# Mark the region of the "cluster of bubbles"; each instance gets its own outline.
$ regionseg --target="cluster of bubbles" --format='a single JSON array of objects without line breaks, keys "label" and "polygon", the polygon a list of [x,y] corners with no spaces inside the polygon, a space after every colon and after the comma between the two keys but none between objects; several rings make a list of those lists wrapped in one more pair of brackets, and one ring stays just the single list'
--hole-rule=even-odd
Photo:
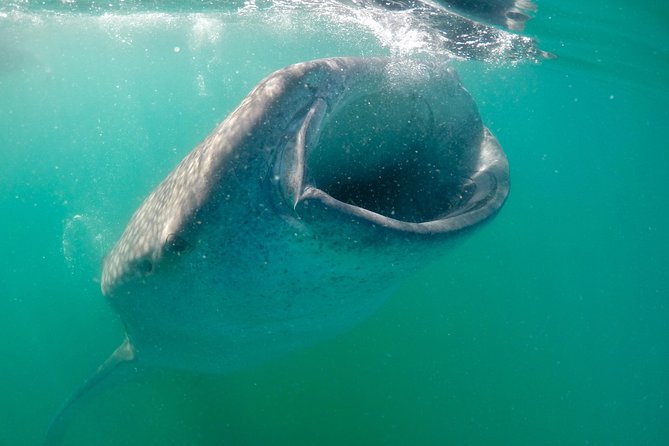
[{"label": "cluster of bubbles", "polygon": [[467,18],[434,2],[422,1],[338,0],[272,0],[188,1],[166,0],[151,2],[136,0],[113,0],[102,2],[87,0],[65,0],[50,2],[24,0],[20,2],[10,2],[0,5],[0,17],[39,9],[41,14],[50,9],[55,15],[70,12],[99,16],[103,26],[120,39],[133,43],[121,31],[126,26],[149,28],[153,25],[169,27],[183,20],[184,14],[192,22],[191,45],[199,46],[220,38],[221,23],[233,16],[260,21],[279,28],[304,27],[310,22],[316,29],[328,27],[343,39],[364,32],[370,35],[392,55],[401,57],[427,54],[444,58],[475,59],[497,63],[540,60],[550,55],[540,50],[533,39],[487,24]]}]

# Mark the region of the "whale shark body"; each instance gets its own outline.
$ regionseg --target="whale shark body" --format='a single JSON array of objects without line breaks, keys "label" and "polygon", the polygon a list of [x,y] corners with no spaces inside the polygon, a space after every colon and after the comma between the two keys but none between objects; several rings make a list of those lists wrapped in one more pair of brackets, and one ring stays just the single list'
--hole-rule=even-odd
[{"label": "whale shark body", "polygon": [[459,235],[489,218],[500,209],[509,191],[508,162],[498,142],[481,121],[477,107],[452,70],[442,65],[412,70],[385,58],[329,58],[295,64],[273,73],[259,83],[240,105],[157,186],[135,213],[117,243],[105,259],[101,284],[103,293],[121,318],[126,330],[126,340],[72,398],[54,424],[52,439],[74,402],[125,363],[222,373],[246,367],[343,332],[355,325],[378,308],[403,278],[438,254]]}]

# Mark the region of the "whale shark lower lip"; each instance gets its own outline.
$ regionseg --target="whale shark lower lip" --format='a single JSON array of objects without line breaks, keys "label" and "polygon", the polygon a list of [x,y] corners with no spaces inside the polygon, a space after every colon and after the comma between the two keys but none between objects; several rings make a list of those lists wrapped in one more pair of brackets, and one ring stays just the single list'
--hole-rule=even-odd
[{"label": "whale shark lower lip", "polygon": [[294,64],[264,78],[229,116],[176,166],[138,208],[103,265],[101,289],[126,326],[126,340],[72,397],[56,420],[50,438],[56,438],[66,416],[80,399],[112,373],[129,363],[219,373],[241,369],[346,331],[373,313],[403,278],[439,254],[455,237],[489,218],[500,209],[510,189],[507,159],[496,139],[482,123],[476,105],[451,68],[429,65],[417,70],[387,58],[329,58]]}]

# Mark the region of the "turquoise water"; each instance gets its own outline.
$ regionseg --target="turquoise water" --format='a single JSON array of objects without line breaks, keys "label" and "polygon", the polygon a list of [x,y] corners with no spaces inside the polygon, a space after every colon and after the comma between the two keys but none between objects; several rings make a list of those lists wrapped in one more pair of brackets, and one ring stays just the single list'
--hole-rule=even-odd
[{"label": "turquoise water", "polygon": [[[665,136],[669,127],[669,9],[654,2],[585,2],[546,0],[525,30],[559,58],[538,63],[455,62],[463,82],[478,103],[483,120],[501,141],[512,166],[512,192],[497,219],[412,277],[376,316],[347,334],[263,366],[226,376],[207,376],[164,370],[138,371],[136,379],[94,399],[72,421],[65,444],[322,445],[348,444],[431,445],[669,445],[669,286],[665,277],[669,260],[669,196],[664,185],[669,158]],[[122,340],[122,324],[100,295],[98,278],[101,258],[116,240],[137,205],[177,162],[219,122],[264,75],[290,63],[324,56],[429,53],[435,50],[395,22],[376,29],[362,20],[341,20],[313,11],[177,11],[157,8],[120,14],[103,9],[91,14],[45,12],[39,5],[15,11],[8,1],[0,10],[0,203],[4,236],[0,261],[0,396],[0,445],[38,444],[62,402]]]}]

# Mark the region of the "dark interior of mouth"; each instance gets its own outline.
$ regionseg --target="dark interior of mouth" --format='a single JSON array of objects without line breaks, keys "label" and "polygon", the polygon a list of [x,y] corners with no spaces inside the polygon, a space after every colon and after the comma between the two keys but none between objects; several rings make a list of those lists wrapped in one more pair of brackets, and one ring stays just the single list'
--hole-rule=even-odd
[{"label": "dark interior of mouth", "polygon": [[467,139],[460,136],[446,137],[439,125],[435,125],[431,109],[426,101],[415,97],[389,97],[381,93],[358,99],[327,118],[323,123],[318,144],[309,150],[308,161],[309,176],[314,185],[339,201],[367,209],[388,217],[409,222],[423,222],[439,219],[458,209],[473,195],[476,185],[463,174],[461,154]]}]

